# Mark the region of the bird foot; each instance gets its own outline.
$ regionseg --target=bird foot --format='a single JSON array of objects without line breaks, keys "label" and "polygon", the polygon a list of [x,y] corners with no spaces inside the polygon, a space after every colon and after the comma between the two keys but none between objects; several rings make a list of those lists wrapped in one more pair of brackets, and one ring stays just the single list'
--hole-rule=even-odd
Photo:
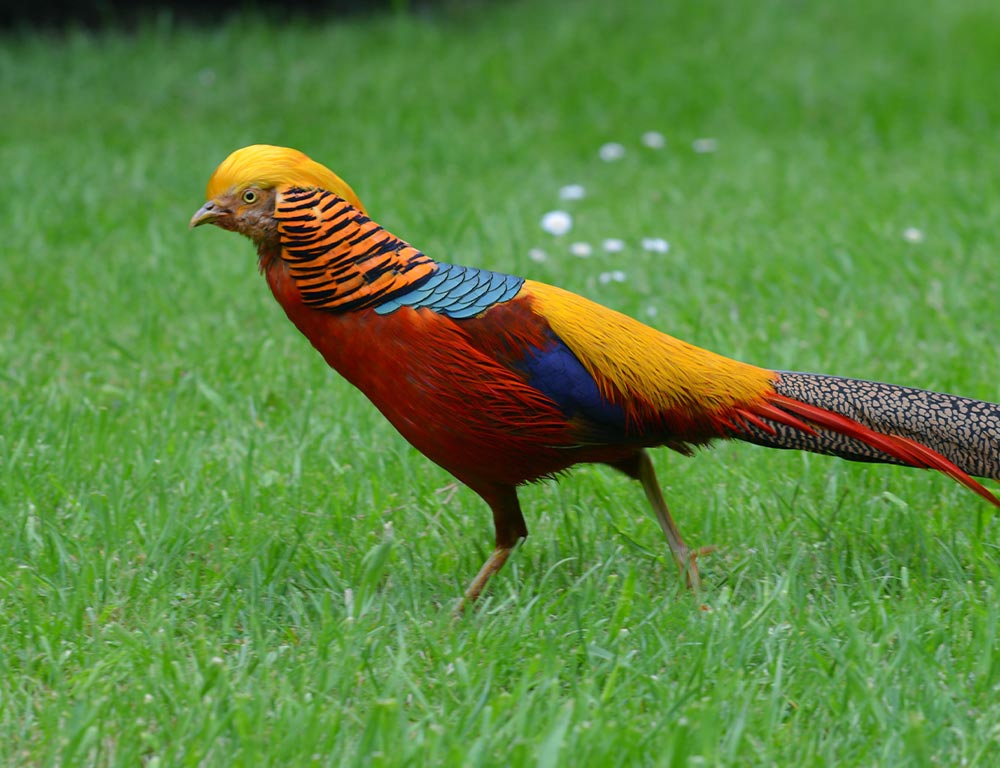
[{"label": "bird foot", "polygon": [[701,587],[700,576],[697,564],[697,557],[710,554],[718,548],[714,545],[707,545],[694,550],[689,550],[685,547],[684,556],[684,560],[679,564],[685,575],[686,587],[694,592],[700,591]]}]

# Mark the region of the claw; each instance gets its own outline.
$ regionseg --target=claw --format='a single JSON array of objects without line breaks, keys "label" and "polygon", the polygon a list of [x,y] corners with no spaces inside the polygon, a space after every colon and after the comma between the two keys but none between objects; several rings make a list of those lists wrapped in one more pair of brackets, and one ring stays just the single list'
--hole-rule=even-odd
[{"label": "claw", "polygon": [[687,588],[697,593],[701,589],[700,574],[697,565],[696,559],[701,556],[710,554],[716,551],[717,547],[713,545],[708,545],[693,550],[689,550],[685,547],[682,555],[686,563],[682,568],[685,575]]}]

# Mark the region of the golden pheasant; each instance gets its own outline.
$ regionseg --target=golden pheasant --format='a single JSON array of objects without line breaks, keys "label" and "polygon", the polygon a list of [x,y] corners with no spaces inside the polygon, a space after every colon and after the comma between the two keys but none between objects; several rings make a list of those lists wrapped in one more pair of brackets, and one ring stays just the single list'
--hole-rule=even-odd
[{"label": "golden pheasant", "polygon": [[718,438],[734,438],[770,447],[801,449],[858,461],[894,463],[942,471],[998,507],[1000,500],[970,476],[1000,479],[1000,405],[895,385],[824,375],[776,371],[742,363],[691,345],[563,289],[510,275],[436,261],[373,222],[350,187],[330,170],[294,149],[255,144],[232,153],[209,178],[206,203],[191,218],[191,227],[208,223],[246,235],[256,244],[259,267],[286,315],[335,369],[362,391],[412,445],[480,495],[493,511],[496,547],[464,594],[473,601],[527,531],[517,497],[518,485],[553,476],[579,463],[604,463],[640,481],[676,560],[692,587],[698,584],[697,563],[667,509],[646,448],[663,445],[685,454]]}]

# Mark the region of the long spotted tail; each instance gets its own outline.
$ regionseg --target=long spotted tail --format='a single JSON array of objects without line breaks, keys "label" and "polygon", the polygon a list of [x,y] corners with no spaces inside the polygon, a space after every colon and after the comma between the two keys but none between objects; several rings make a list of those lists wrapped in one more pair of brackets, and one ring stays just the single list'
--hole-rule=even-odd
[{"label": "long spotted tail", "polygon": [[855,461],[884,462],[938,470],[948,475],[1000,508],[1000,500],[971,476],[1000,480],[1000,405],[898,385],[818,374],[780,372],[767,402],[743,411],[732,436],[772,448],[797,449],[832,455]]}]

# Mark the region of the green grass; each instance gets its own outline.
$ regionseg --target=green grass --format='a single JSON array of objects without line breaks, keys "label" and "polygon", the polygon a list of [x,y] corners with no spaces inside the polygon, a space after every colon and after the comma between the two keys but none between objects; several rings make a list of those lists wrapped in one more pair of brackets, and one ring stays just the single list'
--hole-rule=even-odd
[{"label": "green grass", "polygon": [[[874,3],[628,3],[543,0],[416,17],[294,21],[282,27],[238,18],[202,31],[158,23],[129,34],[3,37],[0,44],[3,277],[0,289],[0,765],[172,766],[425,765],[994,765],[1000,757],[1000,559],[996,518],[983,502],[941,476],[729,444],[691,460],[656,454],[667,497],[689,541],[720,547],[703,565],[707,589],[697,599],[683,592],[638,487],[598,467],[522,492],[531,533],[475,613],[453,623],[448,611],[493,544],[488,510],[414,451],[296,335],[256,273],[251,245],[223,232],[186,229],[212,169],[232,149],[258,140],[299,146],[349,179],[376,218],[434,256],[560,283],[698,344],[763,365],[883,379],[1000,401],[998,327],[1000,10],[991,2]],[[577,227],[559,242],[538,229],[542,212],[572,205]],[[626,252],[574,259],[567,241],[625,238]],[[627,145],[621,162],[600,163],[596,149],[609,140]],[[589,197],[568,205],[556,193],[568,182],[585,184]],[[658,153],[638,143],[643,131],[662,130],[669,145]],[[650,254],[636,245],[646,235],[668,238],[669,254]],[[718,139],[716,153],[693,153],[697,137]],[[628,280],[602,284],[599,274],[617,268]],[[904,241],[907,226],[924,231],[923,243]],[[549,252],[544,264],[527,258],[533,246]]]}]

